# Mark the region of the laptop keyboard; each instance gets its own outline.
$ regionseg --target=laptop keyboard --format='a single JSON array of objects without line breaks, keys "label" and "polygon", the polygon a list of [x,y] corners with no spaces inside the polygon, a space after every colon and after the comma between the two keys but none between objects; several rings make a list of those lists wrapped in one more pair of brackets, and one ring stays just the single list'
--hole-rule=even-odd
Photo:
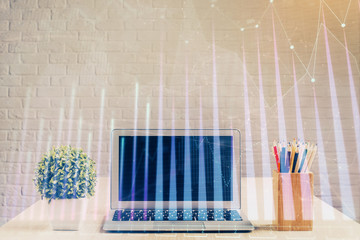
[{"label": "laptop keyboard", "polygon": [[113,217],[112,221],[243,221],[237,210],[219,209],[212,209],[186,210],[172,210],[168,209],[162,210],[156,210],[152,209],[144,210],[133,210],[128,209],[124,210],[116,210]]}]

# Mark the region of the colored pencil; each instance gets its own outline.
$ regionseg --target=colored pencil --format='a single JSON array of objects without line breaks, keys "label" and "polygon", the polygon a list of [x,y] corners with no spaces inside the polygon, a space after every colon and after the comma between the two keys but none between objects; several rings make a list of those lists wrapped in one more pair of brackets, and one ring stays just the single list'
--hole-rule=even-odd
[{"label": "colored pencil", "polygon": [[273,147],[273,153],[276,160],[276,161],[278,172],[280,172],[280,163],[278,151],[277,146],[275,141],[274,140]]},{"label": "colored pencil", "polygon": [[293,163],[293,167],[290,169],[292,169],[291,172],[294,173],[295,173],[295,171],[297,163],[299,152],[297,148],[294,155]]},{"label": "colored pencil", "polygon": [[310,144],[310,147],[308,148],[308,152],[306,157],[305,160],[303,167],[301,170],[301,173],[305,173],[306,172],[309,161],[312,156],[313,152],[313,144]]},{"label": "colored pencil", "polygon": [[304,166],[305,160],[308,153],[308,144],[306,143],[303,154],[302,155],[301,161],[298,171],[298,173],[302,172],[302,170]]},{"label": "colored pencil", "polygon": [[286,145],[282,144],[281,148],[280,163],[280,172],[285,172],[285,169],[286,165],[285,167],[286,155]]},{"label": "colored pencil", "polygon": [[313,150],[313,152],[311,156],[311,157],[307,166],[306,172],[309,172],[315,157],[317,152],[317,146],[316,144]]},{"label": "colored pencil", "polygon": [[318,148],[316,144],[312,144],[308,142],[301,141],[300,139],[296,139],[294,138],[292,142],[278,141],[274,141],[271,150],[273,154],[275,159],[278,172],[283,173],[302,173],[309,172],[317,153]]},{"label": "colored pencil", "polygon": [[285,170],[284,168],[285,172],[287,172],[288,173],[290,169],[290,164],[291,150],[291,146],[288,145],[287,148],[285,158]]},{"label": "colored pencil", "polygon": [[300,166],[303,153],[304,153],[304,151],[305,147],[302,143],[299,148],[299,152],[297,162],[295,168],[295,173],[298,173],[299,171]]},{"label": "colored pencil", "polygon": [[296,149],[296,140],[294,139],[291,145],[291,149],[290,162],[289,172],[292,172],[294,162],[294,158]]}]

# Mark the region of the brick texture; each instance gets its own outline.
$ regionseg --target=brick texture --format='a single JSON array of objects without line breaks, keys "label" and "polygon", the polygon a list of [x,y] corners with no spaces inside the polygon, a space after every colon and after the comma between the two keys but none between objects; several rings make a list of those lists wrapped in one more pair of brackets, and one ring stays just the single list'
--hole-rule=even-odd
[{"label": "brick texture", "polygon": [[[359,41],[358,6],[349,7],[345,29],[354,85],[350,85],[342,27],[328,10],[323,10],[329,28],[328,40],[335,86],[332,90],[329,80],[324,32],[321,24],[316,42],[319,2],[305,4],[299,1],[278,1],[274,4],[281,21],[275,17],[275,29],[278,59],[274,56],[274,43],[271,11],[265,12],[270,1],[250,1],[244,6],[237,1],[173,0],[0,0],[0,225],[5,223],[39,198],[33,187],[34,168],[43,153],[51,146],[70,143],[82,147],[98,164],[98,176],[108,176],[109,162],[110,132],[112,128],[145,128],[148,123],[151,128],[158,128],[160,115],[163,128],[177,127],[185,128],[187,120],[190,128],[214,128],[216,121],[221,128],[239,128],[242,133],[242,176],[267,176],[275,166],[272,155],[263,155],[263,147],[269,151],[273,139],[279,139],[278,96],[283,102],[287,140],[300,136],[302,130],[306,140],[323,145],[321,159],[316,158],[313,169],[315,176],[315,193],[351,217],[360,219],[360,199],[359,182],[360,156],[358,120],[355,115],[360,105]],[[343,1],[329,0],[328,4],[338,13],[345,12],[348,4]],[[294,55],[299,103],[295,99],[292,57]],[[275,65],[279,63],[280,83],[277,87]],[[343,139],[344,149],[337,149],[338,139]],[[347,186],[340,186],[339,179],[349,179]],[[150,120],[145,116],[148,103],[150,107]],[[332,189],[324,189],[324,181],[328,181]],[[316,109],[319,117],[320,129],[316,122]],[[258,56],[260,56],[261,77],[260,81]],[[318,167],[321,161],[327,163],[326,167]],[[314,92],[316,93],[317,110],[314,103]],[[134,127],[135,109],[138,118]],[[280,89],[283,95],[277,96]],[[311,78],[317,79],[313,84]]]}]

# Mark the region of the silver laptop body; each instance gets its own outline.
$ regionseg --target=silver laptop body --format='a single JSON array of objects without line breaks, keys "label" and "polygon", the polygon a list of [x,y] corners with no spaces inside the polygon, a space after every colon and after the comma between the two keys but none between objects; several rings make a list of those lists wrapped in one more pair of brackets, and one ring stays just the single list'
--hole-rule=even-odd
[{"label": "silver laptop body", "polygon": [[241,140],[240,131],[236,129],[114,129],[111,134],[111,176],[110,203],[111,209],[103,226],[103,230],[124,232],[133,231],[139,232],[208,231],[250,231],[255,228],[241,211],[241,184],[240,145]]}]

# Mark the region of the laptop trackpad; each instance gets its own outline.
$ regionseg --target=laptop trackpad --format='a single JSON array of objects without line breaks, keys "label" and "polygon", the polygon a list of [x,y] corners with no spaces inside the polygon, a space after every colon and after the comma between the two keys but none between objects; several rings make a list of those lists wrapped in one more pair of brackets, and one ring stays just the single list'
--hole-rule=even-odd
[{"label": "laptop trackpad", "polygon": [[155,222],[153,225],[153,229],[156,229],[161,231],[162,230],[167,230],[173,228],[172,222],[168,221],[170,222]]},{"label": "laptop trackpad", "polygon": [[158,222],[154,223],[154,229],[161,230],[167,230],[171,229],[176,230],[185,230],[183,231],[192,230],[202,230],[206,228],[202,222],[188,221],[175,221],[169,222],[171,221],[168,222]]}]

